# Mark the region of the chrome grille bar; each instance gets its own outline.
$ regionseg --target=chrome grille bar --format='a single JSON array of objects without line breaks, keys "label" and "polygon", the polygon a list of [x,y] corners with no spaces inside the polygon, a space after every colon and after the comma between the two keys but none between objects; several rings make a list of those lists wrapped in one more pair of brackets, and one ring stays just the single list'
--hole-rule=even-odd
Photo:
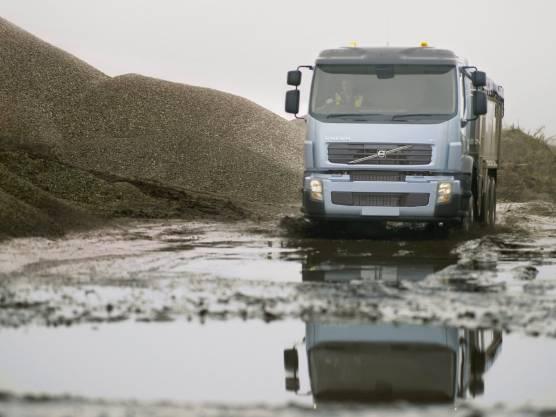
[{"label": "chrome grille bar", "polygon": [[356,165],[425,165],[430,164],[432,157],[432,146],[425,144],[414,144],[410,145],[404,144],[364,143],[330,143],[328,146],[328,160],[333,163]]}]

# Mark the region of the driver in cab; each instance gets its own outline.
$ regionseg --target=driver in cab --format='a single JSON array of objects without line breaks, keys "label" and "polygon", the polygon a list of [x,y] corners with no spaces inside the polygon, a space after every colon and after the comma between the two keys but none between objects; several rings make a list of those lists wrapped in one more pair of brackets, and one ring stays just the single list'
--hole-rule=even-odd
[{"label": "driver in cab", "polygon": [[352,112],[361,109],[364,101],[363,96],[354,94],[354,88],[352,82],[349,80],[345,79],[340,81],[340,89],[333,96],[326,99],[321,109],[333,110],[335,112]]}]

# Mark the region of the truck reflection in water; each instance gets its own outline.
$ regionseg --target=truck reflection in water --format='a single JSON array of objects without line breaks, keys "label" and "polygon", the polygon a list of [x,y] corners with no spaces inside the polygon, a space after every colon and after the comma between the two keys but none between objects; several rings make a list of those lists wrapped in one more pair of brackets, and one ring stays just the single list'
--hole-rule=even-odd
[{"label": "truck reflection in water", "polygon": [[[375,324],[333,324],[307,323],[305,341],[283,352],[286,375],[286,390],[300,394],[307,389],[317,405],[332,402],[383,403],[402,401],[427,404],[455,402],[459,398],[481,395],[484,390],[483,375],[495,361],[501,349],[502,339],[501,332],[488,330],[466,330],[457,328],[413,325]],[[306,351],[309,382],[299,380],[299,350],[303,345]],[[310,388],[303,390],[299,386],[308,383]]]},{"label": "truck reflection in water", "polygon": [[[481,395],[484,390],[483,375],[494,362],[501,348],[502,332],[489,330],[471,330],[423,325],[368,324],[331,324],[307,323],[305,340],[293,348],[284,350],[287,390],[297,393],[308,390],[316,403],[344,401],[376,403],[403,401],[418,403],[452,403],[459,398]],[[435,252],[438,258],[409,256],[393,257],[391,249],[374,247],[372,257],[349,251],[339,254],[335,251],[319,250],[308,254],[302,268],[303,281],[345,282],[350,281],[379,281],[387,285],[398,286],[404,281],[418,281],[454,262],[448,255],[439,248]],[[305,345],[309,380],[303,383],[310,385],[302,390],[300,386],[298,348]]]},{"label": "truck reflection in water", "polygon": [[[319,247],[316,251],[308,253],[302,265],[302,281],[348,282],[353,281],[379,281],[387,285],[398,286],[403,281],[419,281],[431,274],[443,269],[457,261],[447,253],[443,253],[437,258],[431,258],[429,254],[422,257],[414,256],[393,256],[398,248],[372,248],[373,256],[364,256],[366,254],[349,251],[338,253],[323,247]],[[443,247],[440,251],[446,251]],[[439,252],[435,247],[435,252]]]},{"label": "truck reflection in water", "polygon": [[361,264],[351,263],[335,263],[323,263],[313,266],[303,265],[302,274],[303,281],[323,281],[334,282],[357,281],[379,281],[385,284],[393,286],[399,286],[403,280],[412,281],[420,281],[429,275],[446,267],[450,264],[434,264],[427,262],[418,263],[418,262],[403,263],[394,265],[386,263],[376,263],[370,264],[366,262]]}]

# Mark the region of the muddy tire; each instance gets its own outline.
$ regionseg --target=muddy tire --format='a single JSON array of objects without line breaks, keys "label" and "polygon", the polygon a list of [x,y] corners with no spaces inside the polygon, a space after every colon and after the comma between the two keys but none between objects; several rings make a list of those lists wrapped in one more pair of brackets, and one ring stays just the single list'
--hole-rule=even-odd
[{"label": "muddy tire", "polygon": [[489,176],[483,201],[484,203],[483,207],[484,213],[482,220],[482,224],[487,227],[493,227],[496,222],[496,182],[495,177]]},{"label": "muddy tire", "polygon": [[483,195],[480,222],[484,226],[489,227],[493,227],[496,223],[496,180],[493,176],[489,176],[486,182],[485,191]]},{"label": "muddy tire", "polygon": [[477,205],[476,210],[477,223],[483,226],[488,224],[489,212],[490,199],[489,198],[489,177],[484,181],[484,185],[482,188],[482,192],[480,197],[476,200]]},{"label": "muddy tire", "polygon": [[457,225],[459,229],[465,233],[469,232],[474,224],[476,219],[475,218],[475,204],[473,196],[471,196],[468,201],[468,205],[466,215],[459,221]]},{"label": "muddy tire", "polygon": [[489,214],[489,226],[494,227],[496,223],[496,181],[495,177],[490,177],[489,180],[489,194],[490,200],[489,209],[490,207]]}]

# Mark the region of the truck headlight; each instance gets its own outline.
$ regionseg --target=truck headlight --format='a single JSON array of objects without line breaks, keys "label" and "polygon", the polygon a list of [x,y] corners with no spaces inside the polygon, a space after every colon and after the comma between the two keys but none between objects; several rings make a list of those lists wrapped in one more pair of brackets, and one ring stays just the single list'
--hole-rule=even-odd
[{"label": "truck headlight", "polygon": [[312,200],[321,201],[323,201],[323,191],[322,182],[319,180],[314,179],[310,181],[310,195]]},{"label": "truck headlight", "polygon": [[438,204],[446,204],[450,202],[452,197],[452,183],[450,182],[439,182],[438,184],[437,201]]}]

